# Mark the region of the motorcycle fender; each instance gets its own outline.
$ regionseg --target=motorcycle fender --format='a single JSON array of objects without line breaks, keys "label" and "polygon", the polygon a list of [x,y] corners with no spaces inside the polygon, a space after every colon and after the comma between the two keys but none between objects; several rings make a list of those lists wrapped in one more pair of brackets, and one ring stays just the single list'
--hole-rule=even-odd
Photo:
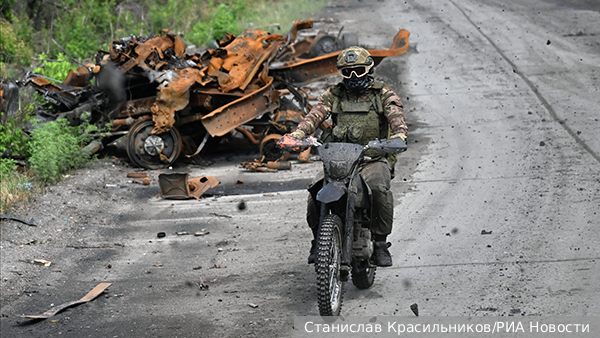
[{"label": "motorcycle fender", "polygon": [[310,184],[307,190],[308,190],[311,195],[312,195],[312,199],[316,201],[318,192],[322,189],[324,181],[324,180],[325,179],[321,178],[316,181]]},{"label": "motorcycle fender", "polygon": [[345,189],[337,184],[333,181],[324,186],[317,194],[317,201],[324,203],[328,203],[332,202],[337,201],[345,194]]}]

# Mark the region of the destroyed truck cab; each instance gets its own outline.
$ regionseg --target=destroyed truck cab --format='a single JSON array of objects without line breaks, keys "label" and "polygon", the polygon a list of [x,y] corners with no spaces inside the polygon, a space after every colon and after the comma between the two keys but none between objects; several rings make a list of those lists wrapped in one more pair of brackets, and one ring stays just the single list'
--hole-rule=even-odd
[{"label": "destroyed truck cab", "polygon": [[[110,125],[110,132],[101,134],[109,140],[125,136],[125,145],[129,159],[138,166],[151,169],[158,169],[172,164],[182,155],[189,157],[199,154],[205,146],[226,142],[229,138],[242,137],[258,147],[267,160],[274,160],[283,155],[276,144],[283,134],[293,131],[310,109],[307,96],[299,87],[336,74],[336,59],[345,42],[356,44],[354,35],[344,35],[342,39],[321,33],[298,40],[298,31],[313,27],[313,20],[295,22],[287,36],[272,34],[261,30],[245,31],[237,36],[229,34],[218,43],[218,47],[199,54],[184,54],[185,46],[180,37],[164,29],[159,36],[150,38],[133,36],[112,42],[110,51],[99,51],[94,58],[95,62],[70,73],[61,86],[35,74],[28,74],[25,82],[35,88],[51,105],[48,116],[56,118],[65,117],[74,125],[87,121],[101,128]],[[396,36],[390,50],[369,50],[377,64],[385,57],[406,53],[408,46],[408,32],[402,29]]]}]

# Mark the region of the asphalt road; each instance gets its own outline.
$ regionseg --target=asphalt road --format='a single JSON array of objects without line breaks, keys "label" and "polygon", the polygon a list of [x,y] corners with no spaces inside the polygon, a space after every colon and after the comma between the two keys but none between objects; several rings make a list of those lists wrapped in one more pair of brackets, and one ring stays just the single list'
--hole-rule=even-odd
[{"label": "asphalt road", "polygon": [[[420,316],[600,316],[600,230],[600,154],[598,101],[600,84],[600,5],[593,1],[521,1],[469,0],[439,1],[348,1],[325,9],[320,15],[335,17],[346,30],[359,31],[361,44],[386,49],[399,27],[411,31],[409,53],[382,61],[375,74],[390,83],[403,98],[410,131],[408,152],[401,154],[392,188],[395,195],[395,229],[391,239],[394,267],[377,270],[375,285],[364,291],[347,284],[342,313],[349,316],[413,316],[410,305],[418,304]],[[293,316],[317,315],[314,269],[305,263],[311,235],[304,222],[306,193],[303,189],[319,168],[319,163],[294,164],[291,172],[247,173],[237,166],[252,154],[236,154],[217,158],[212,166],[180,166],[192,176],[213,175],[223,182],[208,196],[197,200],[173,201],[155,198],[157,170],[149,172],[154,183],[149,187],[127,185],[125,174],[133,169],[122,165],[102,164],[81,171],[52,189],[31,206],[30,214],[41,214],[38,227],[17,232],[11,223],[2,223],[2,337],[293,337]],[[54,305],[80,298],[100,282],[114,283],[101,297],[40,322],[28,322],[16,315],[40,313]],[[44,230],[55,238],[40,250],[54,265],[43,267],[26,263],[36,248],[20,245],[8,237],[29,238]],[[68,234],[55,232],[63,216],[72,225]],[[124,184],[127,188],[102,188],[107,183]],[[208,233],[202,236],[176,234],[182,231]],[[8,251],[20,259],[14,262],[4,257]],[[167,237],[156,238],[162,230]]]}]

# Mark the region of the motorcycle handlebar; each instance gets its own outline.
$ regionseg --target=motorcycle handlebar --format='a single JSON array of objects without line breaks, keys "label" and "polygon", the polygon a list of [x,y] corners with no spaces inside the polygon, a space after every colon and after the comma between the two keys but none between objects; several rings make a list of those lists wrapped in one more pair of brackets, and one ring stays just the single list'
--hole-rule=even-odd
[{"label": "motorcycle handlebar", "polygon": [[[378,139],[371,141],[365,146],[363,151],[370,149],[374,149],[381,155],[388,155],[400,153],[407,150],[407,144],[399,137],[394,138],[386,139]],[[293,138],[290,134],[285,134],[277,143],[278,147],[286,151],[295,152],[303,150],[312,146],[318,147],[323,144],[316,138],[312,136],[309,136],[302,139]]]}]

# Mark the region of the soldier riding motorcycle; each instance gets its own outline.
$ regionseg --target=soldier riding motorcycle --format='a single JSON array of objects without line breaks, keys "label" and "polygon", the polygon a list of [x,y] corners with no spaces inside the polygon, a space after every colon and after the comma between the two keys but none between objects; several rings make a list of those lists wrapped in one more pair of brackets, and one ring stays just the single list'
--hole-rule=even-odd
[{"label": "soldier riding motorcycle", "polygon": [[[331,143],[318,148],[324,165],[324,177],[311,185],[308,203],[307,220],[314,236],[308,263],[315,263],[319,280],[319,307],[322,315],[338,315],[341,305],[341,280],[347,280],[351,270],[354,284],[361,288],[371,287],[374,276],[375,266],[392,266],[392,261],[386,240],[392,229],[393,215],[393,198],[390,187],[396,161],[395,153],[406,148],[407,128],[400,99],[387,84],[374,80],[372,76],[374,63],[368,51],[360,47],[351,47],[338,54],[337,67],[343,81],[321,95],[318,103],[299,125],[297,130],[284,136],[278,144],[288,150],[314,142],[304,138],[314,133],[324,120],[331,118],[333,129],[325,131],[321,137],[322,141]],[[397,142],[389,149],[368,143],[379,139]],[[338,246],[346,248],[337,255],[333,248]],[[339,266],[337,271],[323,271],[334,269]]]}]

